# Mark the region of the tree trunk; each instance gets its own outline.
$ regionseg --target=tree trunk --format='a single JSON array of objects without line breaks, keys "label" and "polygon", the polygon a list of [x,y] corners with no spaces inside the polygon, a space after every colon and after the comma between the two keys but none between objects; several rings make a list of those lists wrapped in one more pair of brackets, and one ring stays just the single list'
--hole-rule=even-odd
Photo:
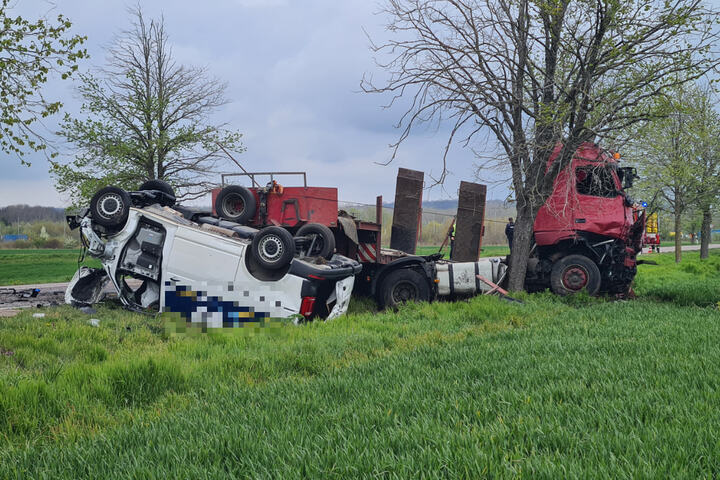
[{"label": "tree trunk", "polygon": [[536,213],[537,209],[525,208],[518,208],[511,253],[508,290],[513,291],[520,291],[524,289],[525,280],[527,265],[533,239],[533,229]]},{"label": "tree trunk", "polygon": [[674,216],[675,242],[675,259],[676,263],[680,263],[682,254],[681,248],[682,248],[681,223],[681,212],[677,209]]},{"label": "tree trunk", "polygon": [[700,259],[707,259],[709,256],[709,246],[711,238],[711,227],[712,215],[709,207],[704,207],[703,211],[701,231],[701,240]]}]

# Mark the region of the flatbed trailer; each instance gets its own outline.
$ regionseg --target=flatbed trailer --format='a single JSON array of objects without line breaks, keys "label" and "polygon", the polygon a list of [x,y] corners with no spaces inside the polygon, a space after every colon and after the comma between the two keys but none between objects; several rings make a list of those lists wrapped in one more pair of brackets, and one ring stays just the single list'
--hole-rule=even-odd
[{"label": "flatbed trailer", "polygon": [[[485,293],[493,289],[493,285],[502,282],[506,269],[505,264],[498,259],[479,259],[475,261],[460,262],[442,259],[442,253],[422,256],[408,253],[398,249],[382,247],[382,195],[376,198],[376,222],[353,221],[356,231],[357,241],[344,234],[353,227],[347,224],[352,220],[340,218],[340,223],[343,227],[343,235],[337,239],[337,251],[346,256],[357,259],[362,264],[362,270],[356,279],[355,288],[356,292],[373,298],[382,308],[393,307],[408,301],[431,301],[441,298],[465,297]],[[406,235],[413,235],[415,239],[404,238],[401,243],[414,244],[419,233],[419,227],[417,232],[405,230]],[[393,228],[394,233],[404,229]],[[480,252],[478,243],[474,251]],[[474,228],[482,233],[482,228]],[[484,210],[484,197],[481,205]]]},{"label": "flatbed trailer", "polygon": [[[423,256],[414,254],[421,229],[423,172],[400,168],[398,174],[390,249],[382,248],[382,196],[376,198],[376,222],[363,221],[339,210],[337,188],[308,186],[305,172],[248,172],[234,175],[249,176],[254,186],[249,188],[231,185],[212,191],[213,214],[257,228],[273,225],[283,227],[294,235],[298,250],[306,248],[308,256],[324,256],[336,252],[361,263],[363,269],[356,279],[354,293],[372,297],[382,307],[392,307],[408,301],[431,301],[441,297],[468,296],[488,291],[493,287],[480,279],[496,282],[503,280],[504,264],[488,259],[478,260],[481,241],[485,202],[485,186],[462,181],[461,192],[474,190],[466,196],[470,206],[458,220],[459,234],[466,232],[474,246],[465,249],[475,261],[457,262],[442,260],[440,254]],[[276,179],[283,175],[302,175],[304,186],[288,187],[279,185]],[[270,175],[270,181],[264,188],[257,183],[256,178]],[[223,185],[228,175],[223,175]]]}]

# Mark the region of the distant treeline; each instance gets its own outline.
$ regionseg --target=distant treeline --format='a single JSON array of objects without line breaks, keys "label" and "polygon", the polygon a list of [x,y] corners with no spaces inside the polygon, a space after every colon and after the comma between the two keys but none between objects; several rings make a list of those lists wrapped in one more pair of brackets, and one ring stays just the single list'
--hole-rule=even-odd
[{"label": "distant treeline", "polygon": [[[457,211],[458,199],[449,199],[445,200],[423,201],[423,209],[450,211]],[[490,210],[495,209],[506,209],[511,208],[514,213],[514,205],[509,206],[501,200],[496,200],[492,199],[490,200],[486,200],[486,209]],[[394,202],[387,202],[382,205],[388,208],[394,208]]]},{"label": "distant treeline", "polygon": [[10,225],[18,223],[27,223],[45,221],[56,222],[60,222],[64,221],[65,215],[65,209],[61,208],[23,205],[11,205],[4,207],[0,207],[0,222],[6,225]]}]

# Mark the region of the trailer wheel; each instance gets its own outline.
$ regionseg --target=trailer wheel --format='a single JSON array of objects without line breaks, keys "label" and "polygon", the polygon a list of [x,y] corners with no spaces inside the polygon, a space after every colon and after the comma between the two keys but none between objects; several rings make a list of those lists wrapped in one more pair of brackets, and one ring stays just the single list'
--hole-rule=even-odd
[{"label": "trailer wheel", "polygon": [[315,223],[311,223],[301,226],[294,237],[312,237],[308,250],[301,252],[306,256],[317,256],[329,259],[333,255],[336,244],[333,232],[326,225]]},{"label": "trailer wheel", "polygon": [[100,225],[108,227],[118,227],[124,225],[127,220],[131,203],[130,195],[124,190],[118,187],[110,186],[100,189],[92,198],[90,204],[90,209],[93,221]]},{"label": "trailer wheel", "polygon": [[154,190],[162,192],[172,198],[172,200],[164,198],[162,199],[161,204],[164,206],[172,207],[175,203],[175,194],[174,190],[171,185],[166,182],[162,180],[156,179],[152,179],[147,181],[146,181],[139,187],[138,191],[149,191]]},{"label": "trailer wheel", "polygon": [[288,265],[294,257],[295,251],[294,241],[292,235],[282,227],[270,226],[259,231],[253,238],[251,248],[252,253],[260,266],[270,270],[278,270]]},{"label": "trailer wheel", "polygon": [[388,274],[382,281],[379,287],[378,296],[379,302],[383,308],[395,308],[404,303],[413,302],[429,301],[431,297],[429,286],[426,277],[415,270],[406,268],[402,268]]},{"label": "trailer wheel", "polygon": [[601,275],[598,266],[586,256],[577,254],[573,254],[564,257],[555,262],[552,268],[551,275],[551,288],[553,292],[559,295],[568,295],[577,293],[585,289],[589,295],[597,295],[601,285]]},{"label": "trailer wheel", "polygon": [[230,185],[223,188],[219,193],[215,202],[215,210],[219,216],[231,221],[241,224],[245,224],[255,216],[257,205],[255,197],[249,189],[238,185]]}]

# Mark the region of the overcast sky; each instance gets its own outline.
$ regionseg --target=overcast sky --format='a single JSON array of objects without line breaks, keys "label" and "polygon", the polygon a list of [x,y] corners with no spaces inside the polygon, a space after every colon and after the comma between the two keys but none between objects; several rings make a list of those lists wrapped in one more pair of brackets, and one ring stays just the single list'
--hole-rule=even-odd
[{"label": "overcast sky", "polygon": [[[282,170],[307,170],[309,183],[319,186],[338,186],[341,200],[374,203],[375,195],[382,194],[388,202],[393,199],[395,175],[398,167],[415,168],[437,176],[441,170],[441,160],[446,136],[433,130],[417,132],[400,150],[398,158],[389,166],[378,165],[390,159],[390,145],[400,134],[394,126],[402,113],[400,109],[382,110],[387,98],[359,93],[360,80],[365,72],[381,77],[382,73],[375,65],[364,30],[375,38],[383,38],[385,18],[376,14],[379,4],[372,0],[146,0],[140,3],[147,17],[163,15],[175,57],[179,63],[207,67],[210,73],[227,82],[227,95],[232,102],[217,112],[216,119],[243,133],[247,151],[238,158],[249,171]],[[54,5],[42,0],[18,0],[12,11],[33,19],[48,14],[51,18],[61,12],[72,20],[74,33],[87,35],[86,47],[92,58],[81,64],[81,71],[102,65],[106,59],[105,51],[114,34],[129,26],[131,19],[126,9],[131,3],[120,0],[58,0]],[[55,191],[44,156],[34,155],[30,168],[21,166],[16,158],[5,156],[0,177],[0,205],[21,203],[62,206],[67,202]],[[452,151],[449,167],[451,171],[444,188],[434,188],[426,193],[426,199],[455,198],[459,180],[473,180],[475,159],[469,150],[458,147]],[[71,81],[53,80],[46,88],[49,98],[61,100],[68,112],[77,112],[79,103]],[[505,187],[496,187],[488,196],[502,199],[506,194]]]}]

